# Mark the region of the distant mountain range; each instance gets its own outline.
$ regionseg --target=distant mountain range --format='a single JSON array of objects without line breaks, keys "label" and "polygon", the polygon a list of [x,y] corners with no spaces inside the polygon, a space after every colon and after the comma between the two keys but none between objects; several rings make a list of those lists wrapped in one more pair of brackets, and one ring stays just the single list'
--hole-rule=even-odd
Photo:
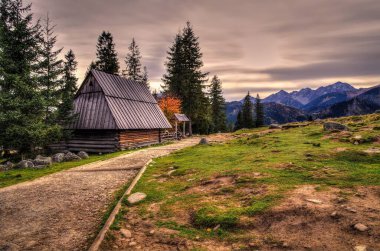
[{"label": "distant mountain range", "polygon": [[[357,115],[372,113],[380,109],[380,85],[369,88],[356,89],[348,83],[338,82],[330,85],[320,87],[314,90],[309,88],[304,88],[298,91],[287,92],[282,90],[267,97],[263,100],[266,116],[265,120],[266,124],[275,123],[285,123],[305,120],[311,117],[316,118],[338,117],[342,116]],[[237,114],[241,108],[243,100],[238,101],[234,101],[226,103],[226,108],[227,118],[229,122],[235,122]],[[250,101],[255,102],[255,98],[252,97]]]}]

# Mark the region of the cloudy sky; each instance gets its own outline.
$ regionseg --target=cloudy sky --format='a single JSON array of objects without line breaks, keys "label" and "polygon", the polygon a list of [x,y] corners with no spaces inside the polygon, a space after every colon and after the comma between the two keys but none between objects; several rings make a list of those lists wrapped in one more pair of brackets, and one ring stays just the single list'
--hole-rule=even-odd
[{"label": "cloudy sky", "polygon": [[104,30],[109,31],[113,34],[121,66],[125,68],[124,59],[127,53],[128,45],[134,37],[139,45],[143,58],[143,63],[148,69],[152,88],[158,88],[165,70],[166,53],[175,35],[189,19],[199,37],[204,63],[204,70],[219,76],[223,82],[223,90],[227,100],[241,99],[247,91],[265,96],[281,89],[289,91],[305,87],[313,88],[338,81],[348,82],[357,87],[365,87],[380,84],[380,1],[376,0],[268,0],[264,1],[246,0],[77,0],[31,0],[33,11],[36,17],[45,17],[47,12],[57,26],[55,30],[58,37],[57,47],[64,47],[64,51],[73,49],[79,62],[78,76],[82,81],[89,63],[95,59],[97,36]]}]

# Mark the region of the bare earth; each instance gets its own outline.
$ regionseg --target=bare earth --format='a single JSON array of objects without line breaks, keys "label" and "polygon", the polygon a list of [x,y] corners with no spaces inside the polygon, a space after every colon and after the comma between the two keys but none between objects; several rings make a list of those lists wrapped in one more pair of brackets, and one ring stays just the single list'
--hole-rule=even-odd
[{"label": "bare earth", "polygon": [[0,250],[81,250],[86,249],[99,228],[105,211],[112,198],[113,193],[133,178],[138,171],[149,159],[165,155],[177,150],[199,143],[199,138],[190,138],[173,144],[145,149],[111,159],[74,168],[43,177],[30,182],[26,182],[0,189]]}]

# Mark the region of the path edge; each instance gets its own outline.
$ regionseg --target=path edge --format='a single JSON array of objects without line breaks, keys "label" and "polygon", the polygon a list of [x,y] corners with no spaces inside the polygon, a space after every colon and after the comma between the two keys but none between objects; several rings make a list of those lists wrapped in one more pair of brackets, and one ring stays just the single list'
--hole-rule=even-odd
[{"label": "path edge", "polygon": [[102,228],[99,232],[92,244],[88,250],[89,251],[97,251],[99,248],[104,239],[107,232],[114,221],[116,216],[119,212],[122,204],[122,200],[126,197],[125,196],[129,195],[139,180],[146,169],[152,161],[152,159],[150,159],[140,170],[133,180],[129,187],[121,197],[110,215]]}]

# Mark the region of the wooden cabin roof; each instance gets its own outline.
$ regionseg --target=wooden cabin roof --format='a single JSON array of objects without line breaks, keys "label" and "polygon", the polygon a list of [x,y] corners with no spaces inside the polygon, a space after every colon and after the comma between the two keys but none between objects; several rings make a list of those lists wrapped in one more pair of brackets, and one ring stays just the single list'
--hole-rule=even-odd
[{"label": "wooden cabin roof", "polygon": [[74,113],[77,114],[77,118],[73,124],[68,128],[72,129],[148,129],[171,128],[171,125],[159,107],[156,101],[145,84],[115,75],[95,70],[91,70],[83,83],[79,89],[74,100]]}]

